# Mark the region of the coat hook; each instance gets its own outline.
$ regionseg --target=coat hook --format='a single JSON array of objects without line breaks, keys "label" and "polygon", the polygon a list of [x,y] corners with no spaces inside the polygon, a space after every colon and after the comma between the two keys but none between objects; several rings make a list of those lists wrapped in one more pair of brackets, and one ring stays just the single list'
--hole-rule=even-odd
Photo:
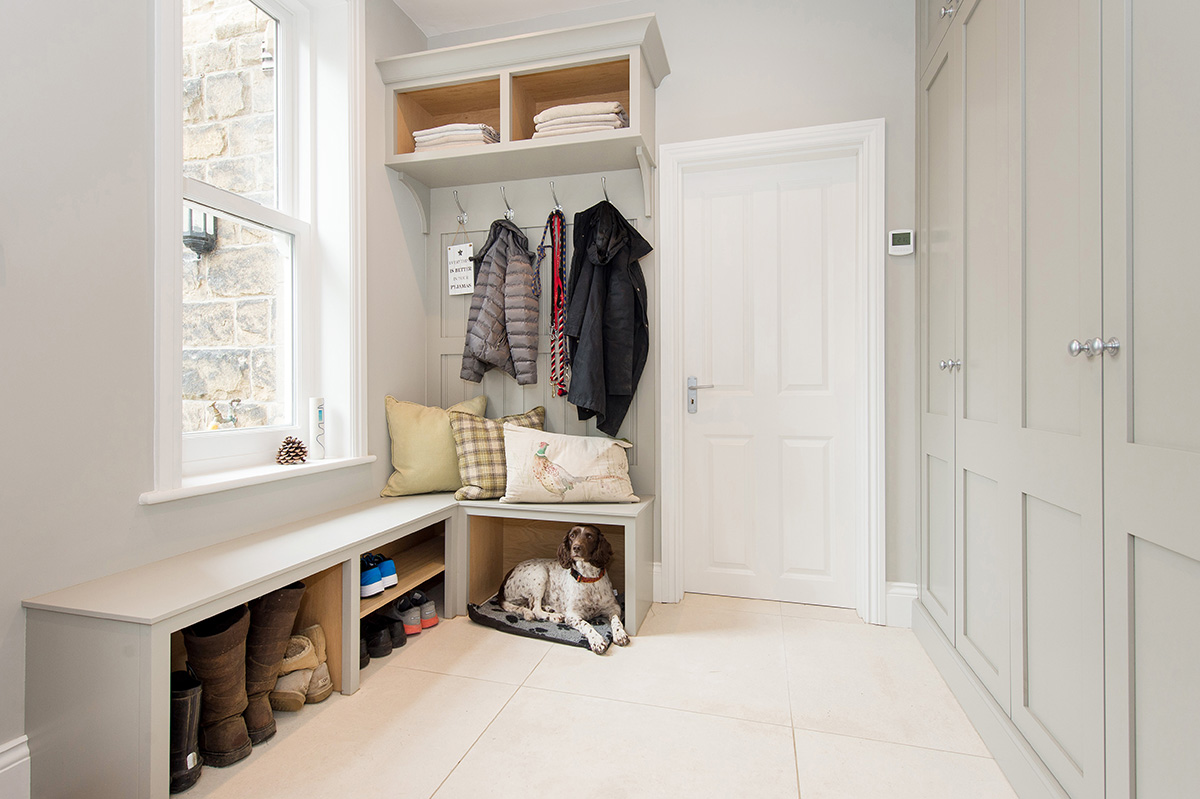
[{"label": "coat hook", "polygon": [[602,175],[602,187],[605,199],[605,201],[610,201],[607,193],[606,182],[606,177]]},{"label": "coat hook", "polygon": [[550,188],[555,205],[554,204],[554,209],[561,212],[563,209],[560,203],[557,198],[556,193],[554,189],[554,181],[549,181]]},{"label": "coat hook", "polygon": [[457,222],[461,225],[466,225],[468,217],[459,200],[458,195],[458,191],[454,189],[453,193],[454,201],[460,212],[457,218]]},{"label": "coat hook", "polygon": [[515,212],[509,204],[506,197],[504,185],[499,188],[507,210],[504,215],[505,219],[511,222],[515,216]]}]

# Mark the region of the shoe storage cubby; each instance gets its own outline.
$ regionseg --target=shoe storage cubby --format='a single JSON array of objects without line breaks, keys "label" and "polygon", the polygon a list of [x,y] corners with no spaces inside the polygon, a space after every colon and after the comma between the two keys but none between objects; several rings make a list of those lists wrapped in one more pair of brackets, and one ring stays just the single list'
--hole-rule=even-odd
[{"label": "shoe storage cubby", "polygon": [[392,559],[396,567],[398,583],[375,596],[360,599],[359,616],[364,617],[445,572],[445,522],[440,522],[423,530],[376,548],[370,551],[383,554]]},{"label": "shoe storage cubby", "polygon": [[[385,164],[400,174],[404,185],[413,193],[428,223],[429,189],[529,178],[579,174],[637,168],[642,171],[646,213],[650,215],[655,146],[655,89],[670,70],[654,14],[613,21],[412,53],[376,61],[388,94]],[[555,105],[593,101],[620,101],[629,116],[628,128],[534,139],[534,115]],[[486,123],[497,129],[501,142],[414,152],[413,131],[455,122]]]},{"label": "shoe storage cubby", "polygon": [[631,109],[630,61],[627,57],[612,61],[511,75],[511,141],[532,139],[535,131],[534,116],[557,105],[591,102],[619,101],[630,116],[630,127],[634,124],[635,109]]},{"label": "shoe storage cubby", "polygon": [[492,79],[406,91],[395,91],[395,130],[394,153],[405,154],[414,152],[413,132],[443,125],[457,123],[484,123],[501,132],[501,118],[500,79]]},{"label": "shoe storage cubby", "polygon": [[[531,558],[556,558],[559,545],[573,524],[565,522],[477,516],[470,519],[470,560],[468,594],[470,603],[481,605],[496,593],[504,576],[518,563]],[[625,529],[622,525],[589,522],[601,530],[613,549],[613,558],[607,570],[616,591],[625,592],[626,560]]]},{"label": "shoe storage cubby", "polygon": [[[342,644],[342,577],[340,565],[328,568],[302,579],[305,589],[293,628],[293,633],[314,624],[320,624],[326,636],[327,663],[335,691],[341,691],[343,683],[341,648]],[[186,668],[186,653],[181,629],[171,634],[171,670],[180,670]]]}]

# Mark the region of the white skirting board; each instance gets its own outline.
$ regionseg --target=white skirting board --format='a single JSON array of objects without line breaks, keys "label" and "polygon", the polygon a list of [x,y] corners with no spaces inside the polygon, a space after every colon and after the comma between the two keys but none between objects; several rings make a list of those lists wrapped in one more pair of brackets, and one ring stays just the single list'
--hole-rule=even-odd
[{"label": "white skirting board", "polygon": [[945,636],[921,603],[912,604],[912,630],[942,676],[1011,785],[1015,793],[1023,799],[1070,799],[1008,716],[993,698]]},{"label": "white skirting board", "polygon": [[0,745],[0,799],[29,799],[31,790],[30,752],[26,735]]},{"label": "white skirting board", "polygon": [[912,612],[913,604],[919,594],[916,583],[898,582],[888,582],[886,586],[886,626],[908,628],[912,627]]}]

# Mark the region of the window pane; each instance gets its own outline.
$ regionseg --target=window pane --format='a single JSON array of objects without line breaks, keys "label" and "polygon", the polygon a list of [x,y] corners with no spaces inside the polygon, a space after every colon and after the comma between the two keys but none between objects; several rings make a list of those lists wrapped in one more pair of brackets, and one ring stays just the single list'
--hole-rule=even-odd
[{"label": "window pane", "polygon": [[183,0],[183,174],[274,208],[277,203],[276,47],[277,21],[248,0]]},{"label": "window pane", "polygon": [[292,292],[293,236],[186,203],[183,210],[182,382],[183,432],[192,433],[239,428],[291,425],[294,421]]}]

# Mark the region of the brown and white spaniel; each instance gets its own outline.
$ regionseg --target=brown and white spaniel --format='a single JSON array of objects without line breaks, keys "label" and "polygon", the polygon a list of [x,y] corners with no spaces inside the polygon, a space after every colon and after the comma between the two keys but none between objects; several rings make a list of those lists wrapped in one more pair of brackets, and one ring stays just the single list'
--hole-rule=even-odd
[{"label": "brown and white spaniel", "polygon": [[603,655],[610,644],[587,620],[602,617],[610,620],[614,643],[623,647],[631,641],[620,620],[621,609],[616,600],[607,568],[613,556],[612,548],[599,529],[591,525],[578,525],[571,528],[558,548],[557,559],[532,559],[521,562],[504,577],[497,597],[503,610],[523,615],[525,619],[569,624],[585,636],[592,651]]}]

